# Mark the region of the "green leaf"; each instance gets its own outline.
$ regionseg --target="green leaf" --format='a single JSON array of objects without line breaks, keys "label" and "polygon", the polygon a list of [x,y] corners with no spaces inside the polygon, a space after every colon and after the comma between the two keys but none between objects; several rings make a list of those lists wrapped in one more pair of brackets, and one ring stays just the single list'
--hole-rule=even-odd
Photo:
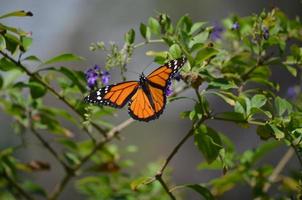
[{"label": "green leaf", "polygon": [[59,69],[55,68],[49,68],[49,70],[53,70],[59,72],[63,74],[69,79],[71,80],[73,84],[77,86],[81,91],[82,92],[86,92],[86,90],[87,90],[85,86],[81,80],[81,77],[76,72],[69,69],[65,67],[60,67]]},{"label": "green leaf", "polygon": [[217,96],[222,98],[225,102],[232,106],[234,106],[235,105],[235,101],[237,97],[233,94],[230,92],[226,92],[222,91],[218,92],[212,91],[207,91],[207,93],[213,94],[217,95]]},{"label": "green leaf", "polygon": [[47,196],[47,194],[45,190],[39,185],[30,181],[27,181],[23,183],[22,186],[25,190],[30,192],[31,193],[45,197]]},{"label": "green leaf", "polygon": [[251,107],[260,108],[265,105],[265,104],[267,100],[267,99],[264,95],[258,94],[254,96],[253,96],[251,100]]},{"label": "green leaf", "polygon": [[277,140],[279,140],[285,137],[285,136],[284,132],[280,130],[277,126],[273,124],[269,124],[271,128],[272,129],[275,136]]},{"label": "green leaf", "polygon": [[150,40],[151,34],[150,28],[145,25],[146,24],[141,23],[140,26],[140,32],[142,37],[148,41]]},{"label": "green leaf", "polygon": [[206,42],[209,36],[209,31],[206,30],[198,34],[192,38],[188,45],[190,47],[188,48],[192,48],[195,44],[201,44],[199,43],[204,44]]},{"label": "green leaf", "polygon": [[2,50],[6,49],[6,42],[4,37],[0,34],[0,51],[4,51]]},{"label": "green leaf", "polygon": [[30,37],[21,36],[22,51],[27,52],[30,47],[32,43],[32,38]]},{"label": "green leaf", "polygon": [[216,79],[210,82],[209,82],[207,90],[208,89],[214,89],[212,88],[224,90],[235,89],[239,87],[232,81],[231,81],[221,78],[217,79]]},{"label": "green leaf", "polygon": [[296,68],[289,65],[284,65],[289,72],[295,77],[297,76],[297,69]]},{"label": "green leaf", "polygon": [[149,183],[153,180],[154,180],[154,177],[141,177],[131,182],[130,186],[132,190],[137,191],[137,190],[140,186],[145,185]]},{"label": "green leaf", "polygon": [[0,70],[3,71],[17,70],[20,70],[20,68],[14,63],[10,60],[4,57],[0,59]]},{"label": "green leaf", "polygon": [[33,16],[33,14],[29,11],[27,12],[23,10],[19,10],[21,11],[15,11],[5,14],[1,16],[0,15],[0,19],[11,17],[20,17]]},{"label": "green leaf", "polygon": [[189,34],[193,34],[202,28],[207,22],[196,22],[198,23],[194,23],[191,28]]},{"label": "green leaf", "polygon": [[246,123],[246,121],[243,114],[242,113],[234,112],[222,112],[224,113],[220,113],[215,116],[216,117],[223,120],[236,122],[239,123]]},{"label": "green leaf", "polygon": [[206,47],[202,49],[196,54],[195,60],[196,64],[199,64],[208,59],[212,57],[217,55],[219,51],[214,48],[210,47]]},{"label": "green leaf", "polygon": [[268,141],[258,146],[255,151],[253,157],[253,163],[255,163],[256,162],[262,158],[270,152],[283,144],[278,141],[274,140],[269,140],[271,141]]},{"label": "green leaf", "polygon": [[273,137],[273,132],[269,125],[267,124],[263,126],[258,126],[256,131],[257,133],[257,135],[259,135],[261,139],[266,140],[272,137]]},{"label": "green leaf", "polygon": [[275,103],[276,114],[280,117],[287,111],[289,115],[292,111],[292,105],[287,101],[286,100],[279,97],[276,97],[275,100],[274,104]]},{"label": "green leaf", "polygon": [[148,27],[150,28],[151,32],[157,35],[161,34],[160,33],[160,26],[159,22],[155,19],[156,18],[150,17],[148,21]]},{"label": "green leaf", "polygon": [[79,61],[84,60],[84,58],[73,54],[68,53],[62,54],[54,57],[50,59],[43,63],[46,64],[51,64],[61,62]]},{"label": "green leaf", "polygon": [[211,163],[218,157],[220,149],[222,149],[222,146],[220,138],[218,133],[213,129],[204,125],[202,125],[196,129],[194,133],[195,145],[197,146],[204,156],[208,163]]},{"label": "green leaf", "polygon": [[1,74],[0,75],[0,90],[2,88],[4,81]]},{"label": "green leaf", "polygon": [[36,99],[41,97],[45,95],[47,91],[47,90],[42,84],[34,79],[30,79],[28,85],[28,86],[30,89],[30,93],[32,97],[32,98]]},{"label": "green leaf", "polygon": [[181,57],[181,49],[179,45],[177,44],[173,44],[169,49],[169,51],[172,57],[176,59],[177,58]]},{"label": "green leaf", "polygon": [[31,55],[23,59],[23,61],[27,61],[36,62],[42,63],[42,62],[38,57],[34,55]]},{"label": "green leaf", "polygon": [[125,39],[126,43],[131,44],[133,44],[135,39],[135,33],[134,29],[130,29],[125,35]]},{"label": "green leaf", "polygon": [[187,185],[185,186],[191,189],[192,189],[198,193],[207,200],[215,200],[214,196],[211,193],[206,187],[196,184],[191,184],[193,185]]}]

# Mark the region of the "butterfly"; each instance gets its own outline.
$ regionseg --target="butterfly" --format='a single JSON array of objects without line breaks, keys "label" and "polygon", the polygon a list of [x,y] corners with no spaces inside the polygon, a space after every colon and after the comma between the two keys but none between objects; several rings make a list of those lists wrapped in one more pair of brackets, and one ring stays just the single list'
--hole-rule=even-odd
[{"label": "butterfly", "polygon": [[140,76],[139,81],[127,81],[111,85],[109,85],[92,92],[86,97],[84,99],[85,102],[90,103],[101,105],[110,106],[116,108],[123,108],[129,101],[128,108],[128,112],[131,117],[136,120],[148,122],[149,121],[158,118],[162,114],[166,104],[166,91],[169,82],[173,77],[185,63],[188,60],[184,57],[172,60],[159,67],[152,72],[147,76],[142,73]]}]

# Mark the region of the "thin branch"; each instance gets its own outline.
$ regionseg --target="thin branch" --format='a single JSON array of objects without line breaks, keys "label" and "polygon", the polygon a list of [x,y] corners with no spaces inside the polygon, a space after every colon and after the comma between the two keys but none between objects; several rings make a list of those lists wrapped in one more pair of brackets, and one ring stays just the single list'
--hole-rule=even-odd
[{"label": "thin branch", "polygon": [[176,198],[173,194],[169,189],[167,185],[162,178],[162,177],[161,175],[157,175],[155,176],[156,180],[160,181],[159,182],[162,186],[166,192],[172,200],[176,200]]},{"label": "thin branch", "polygon": [[253,125],[260,125],[262,126],[267,124],[264,122],[252,120],[238,120],[227,118],[220,117],[216,116],[211,116],[211,119],[215,120],[228,121],[238,123],[245,123]]},{"label": "thin branch", "polygon": [[9,176],[9,175],[4,172],[4,173],[3,177],[7,180],[10,185],[15,188],[20,195],[22,195],[25,199],[29,200],[33,200],[36,199],[29,194],[15,181],[10,177]]},{"label": "thin branch", "polygon": [[65,188],[69,181],[73,176],[73,174],[71,173],[67,173],[62,180],[62,181],[59,182],[55,187],[53,191],[49,197],[46,199],[51,200],[56,200]]},{"label": "thin branch", "polygon": [[158,43],[162,43],[165,41],[161,39],[155,39],[153,40],[145,41],[137,44],[133,46],[134,50],[136,48],[138,48],[147,44]]},{"label": "thin branch", "polygon": [[275,182],[279,175],[282,171],[286,165],[290,160],[294,154],[294,152],[293,148],[289,148],[289,149],[284,155],[279,162],[268,179],[269,183],[268,181],[264,186],[263,189],[264,192],[267,192],[271,186],[272,183]]},{"label": "thin branch", "polygon": [[[18,62],[13,58],[4,52],[0,50],[0,54],[4,56],[4,57],[8,59],[12,62],[17,66],[21,68],[27,75],[33,78],[41,84],[51,92],[49,93],[51,93],[63,102],[71,109],[77,114],[84,120],[85,120],[85,118],[83,114],[78,110],[62,95],[57,92],[49,85],[41,79],[39,75],[30,71],[22,64]],[[106,137],[105,132],[101,127],[96,124],[92,122],[91,124],[99,133],[103,134],[104,137]],[[84,131],[87,132],[88,130],[84,128]]]},{"label": "thin branch", "polygon": [[58,154],[51,146],[40,134],[40,133],[37,132],[32,125],[31,125],[30,129],[32,132],[36,137],[42,144],[53,156],[64,168],[66,171],[70,171],[71,168],[66,164]]}]

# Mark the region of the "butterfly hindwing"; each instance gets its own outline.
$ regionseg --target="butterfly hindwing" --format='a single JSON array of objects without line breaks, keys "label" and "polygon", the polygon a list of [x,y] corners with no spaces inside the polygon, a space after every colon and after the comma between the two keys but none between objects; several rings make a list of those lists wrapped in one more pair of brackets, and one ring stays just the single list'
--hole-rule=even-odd
[{"label": "butterfly hindwing", "polygon": [[165,107],[166,101],[166,95],[164,94],[164,90],[149,85],[146,87],[149,87],[148,94],[141,88],[138,89],[135,95],[132,97],[128,107],[128,111],[131,117],[137,120],[144,121],[149,121],[158,118],[162,113]]},{"label": "butterfly hindwing", "polygon": [[135,93],[139,85],[139,82],[135,81],[126,81],[128,82],[124,82],[112,85],[109,85],[90,93],[90,95],[85,98],[84,101],[89,103],[93,103],[103,105],[109,106],[117,108],[122,108],[131,98]]}]

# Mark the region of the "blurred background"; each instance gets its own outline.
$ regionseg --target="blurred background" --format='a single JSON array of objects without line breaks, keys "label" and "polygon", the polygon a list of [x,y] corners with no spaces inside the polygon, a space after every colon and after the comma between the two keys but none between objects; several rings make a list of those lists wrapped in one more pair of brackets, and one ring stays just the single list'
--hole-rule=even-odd
[{"label": "blurred background", "polygon": [[[63,52],[70,52],[85,57],[86,61],[76,64],[73,68],[85,70],[95,64],[102,66],[105,58],[104,54],[89,51],[89,44],[101,40],[106,42],[114,41],[121,45],[123,41],[124,33],[131,28],[138,30],[140,22],[145,23],[150,16],[154,16],[159,12],[168,13],[174,22],[182,15],[189,14],[193,20],[204,21],[215,23],[232,14],[244,16],[278,7],[292,18],[302,15],[302,0],[276,1],[255,0],[251,1],[233,0],[222,1],[218,0],[185,0],[152,0],[147,1],[137,0],[67,0],[63,1],[29,0],[0,0],[0,14],[15,10],[23,10],[30,11],[35,15],[31,18],[7,19],[7,23],[32,32],[34,41],[30,52],[44,59],[50,58]],[[175,145],[190,128],[191,124],[188,120],[181,120],[178,113],[191,109],[193,105],[191,101],[185,100],[179,100],[169,104],[160,119],[148,123],[136,122],[124,130],[122,134],[122,140],[114,142],[122,147],[132,144],[137,146],[139,151],[128,158],[135,160],[134,169],[139,171],[146,167],[149,162],[157,161],[167,156]],[[172,182],[176,184],[197,183],[205,182],[214,177],[220,176],[222,172],[198,171],[195,167],[204,159],[190,139],[177,154],[170,165],[172,169]],[[238,151],[242,152],[247,149],[256,147],[261,141],[255,133],[254,126],[247,129],[240,129],[236,125],[219,121],[208,124],[217,130],[222,131],[235,143]],[[0,149],[19,143],[19,139],[14,135],[12,127],[12,119],[0,112],[1,137],[0,144]],[[128,69],[140,73],[153,60],[145,55],[146,50],[164,48],[158,45],[150,45],[136,50]],[[39,142],[27,135],[28,143],[35,145],[28,152],[20,153],[19,158],[26,161],[35,160],[53,161],[52,157],[42,150]],[[62,172],[53,165],[51,172],[40,172],[36,174],[37,181],[50,190],[60,178]],[[280,95],[284,97],[287,87],[295,83],[289,74],[280,68],[275,70],[273,79],[279,82],[281,86]],[[231,199],[244,196],[250,196],[251,192],[247,187],[241,187],[225,194],[221,199]],[[280,147],[266,158],[265,163],[276,164],[285,150]],[[72,184],[69,184],[68,190],[63,193],[61,200],[70,197],[74,199],[85,199],[73,191]],[[112,119],[114,123],[119,123],[128,118],[127,111],[124,109],[118,112],[118,117]],[[216,110],[226,110],[221,101],[213,97],[210,101],[212,107]],[[63,106],[56,99],[48,95],[45,104]],[[112,72],[112,82],[117,82],[121,79],[118,73]],[[192,200],[199,198],[192,193],[188,193],[186,199]],[[138,79],[137,74],[127,73],[128,79]],[[288,166],[297,166],[296,158],[293,158]],[[154,63],[147,69],[146,73],[157,67]],[[190,96],[192,91],[187,91],[181,96]],[[69,127],[76,135],[82,133]],[[138,43],[141,38],[137,38]]]}]

